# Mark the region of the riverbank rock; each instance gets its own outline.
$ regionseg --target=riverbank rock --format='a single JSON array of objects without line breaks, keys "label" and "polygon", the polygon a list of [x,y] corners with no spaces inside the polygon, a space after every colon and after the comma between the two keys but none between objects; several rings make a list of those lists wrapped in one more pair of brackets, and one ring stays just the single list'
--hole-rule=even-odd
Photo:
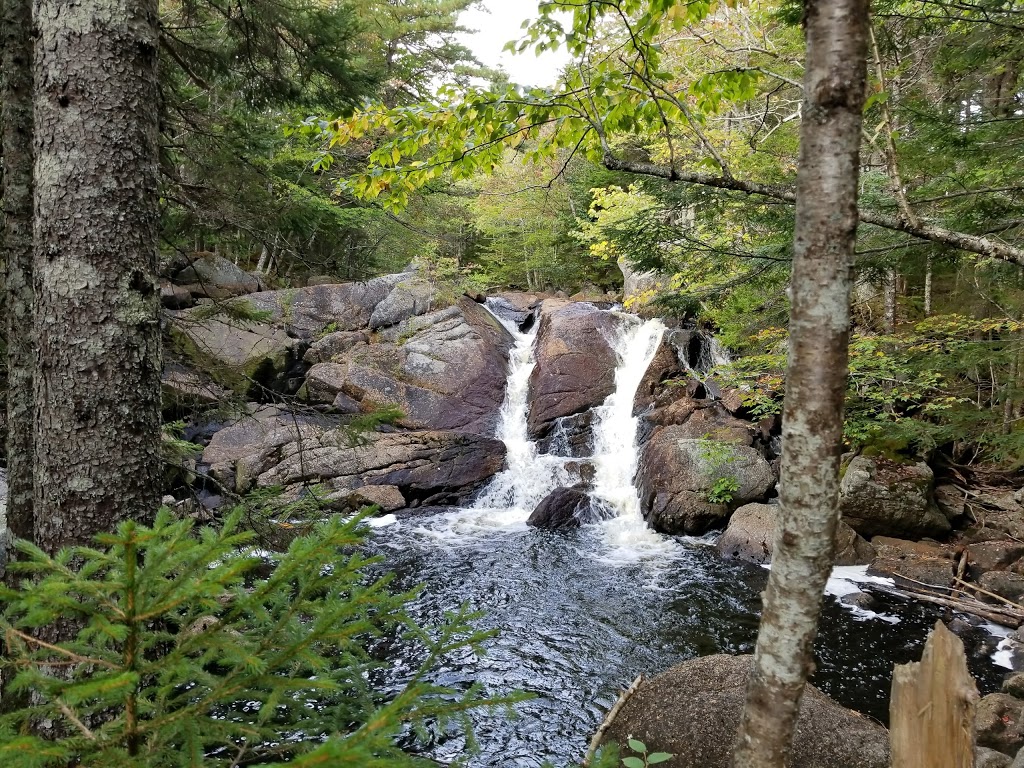
[{"label": "riverbank rock", "polygon": [[[771,562],[779,509],[778,505],[760,504],[748,504],[736,510],[729,520],[728,526],[716,544],[716,549],[722,557],[739,559],[758,564]],[[874,557],[874,547],[841,521],[837,531],[837,543],[835,565],[859,565],[871,563]]]},{"label": "riverbank rock", "polygon": [[208,377],[174,362],[167,362],[163,368],[161,377],[162,399],[163,410],[178,408],[191,408],[224,402],[230,398],[231,393],[214,382]]},{"label": "riverbank rock", "polygon": [[589,495],[581,489],[560,487],[551,492],[536,508],[527,520],[527,526],[549,530],[570,530],[598,519],[597,512]]},{"label": "riverbank rock", "polygon": [[541,316],[536,343],[536,363],[529,380],[530,409],[528,415],[528,427],[531,438],[542,437],[548,432],[556,419],[580,413],[600,404],[614,391],[614,376],[617,360],[612,344],[620,331],[622,320],[619,315],[600,310],[588,303],[566,303],[547,299],[541,306]]},{"label": "riverbank rock", "polygon": [[314,340],[326,333],[338,331],[355,331],[367,329],[374,312],[399,284],[412,279],[411,273],[382,276],[363,282],[317,285],[303,288],[268,291],[249,295],[244,299],[253,309],[266,314],[266,323],[284,328],[289,335],[306,340]]},{"label": "riverbank rock", "polygon": [[305,366],[301,361],[306,347],[300,340],[291,337],[282,329],[260,322],[255,322],[224,316],[209,317],[197,312],[208,308],[198,307],[172,314],[170,326],[171,349],[217,383],[249,399],[263,399],[267,393],[294,394],[301,384]]},{"label": "riverbank rock", "polygon": [[876,554],[868,570],[871,574],[892,577],[897,583],[912,587],[918,587],[922,584],[945,589],[950,587],[954,574],[954,563],[952,559],[952,550],[937,543],[925,541],[918,542],[878,536],[870,540]]},{"label": "riverbank rock", "polygon": [[413,273],[406,273],[403,280],[399,281],[383,300],[375,306],[368,322],[369,329],[374,330],[395,325],[412,317],[425,314],[435,308],[436,289],[430,281]]},{"label": "riverbank rock", "polygon": [[[397,406],[405,415],[400,424],[411,429],[461,430],[490,436],[495,430],[503,400],[508,368],[508,353],[514,341],[511,335],[486,309],[466,298],[461,298],[455,306],[420,317],[409,319],[381,334],[378,343],[353,342],[347,350],[332,355],[333,362],[320,362],[307,371],[306,395],[310,402],[331,404],[343,412],[354,407],[366,411],[388,404]],[[334,349],[342,349],[353,339],[347,338]]]},{"label": "riverbank rock", "polygon": [[673,433],[679,438],[712,440],[716,442],[747,446],[751,446],[759,432],[757,425],[736,418],[728,412],[720,402],[703,399],[696,399],[683,396],[666,406],[657,408],[642,417],[640,431],[643,443],[647,436],[655,433],[659,427],[673,427]]},{"label": "riverbank rock", "polygon": [[258,278],[246,272],[224,257],[211,253],[206,253],[201,255],[174,276],[174,283],[187,289],[192,296],[220,299],[254,293],[260,290],[260,283]]},{"label": "riverbank rock", "polygon": [[[672,426],[657,431],[642,450],[637,475],[642,513],[653,528],[661,533],[699,535],[712,528],[723,526],[730,510],[747,503],[764,499],[775,483],[775,477],[769,463],[755,450],[747,446],[691,438],[684,427]],[[726,491],[721,487],[723,480],[730,481],[734,489]]]},{"label": "riverbank rock", "polygon": [[273,467],[284,445],[295,442],[314,444],[322,434],[339,427],[340,419],[305,411],[291,411],[275,406],[257,406],[251,403],[247,412],[233,423],[215,432],[203,452],[202,461],[208,468],[209,474],[229,491],[244,494],[254,487],[257,476]]},{"label": "riverbank rock", "polygon": [[976,739],[979,747],[986,747],[1010,756],[1015,756],[1024,746],[1024,701],[1004,693],[994,693],[982,697],[977,706],[976,713]]},{"label": "riverbank rock", "polygon": [[841,496],[840,505],[843,519],[862,536],[881,535],[908,538],[921,538],[942,535],[951,531],[950,521],[935,504],[932,494],[933,472],[925,463],[899,463],[880,457],[856,456],[847,465],[841,483]]},{"label": "riverbank rock", "polygon": [[362,486],[393,486],[399,490],[406,502],[428,505],[461,505],[469,502],[473,495],[504,466],[505,446],[501,441],[467,433],[447,431],[428,431],[366,434],[355,446],[350,436],[343,428],[325,432],[308,441],[295,441],[281,446],[273,466],[256,477],[257,487],[288,486],[299,484],[321,484],[327,491],[327,501],[336,503],[343,502]]},{"label": "riverbank rock", "polygon": [[[675,756],[662,764],[665,768],[729,768],[732,748],[744,701],[752,656],[715,655],[687,661],[643,683],[625,703],[602,740],[625,745],[629,737],[643,742],[650,750],[670,753]],[[885,728],[853,711],[845,709],[809,684],[803,696],[789,766],[793,768],[887,768],[889,761],[888,733]],[[623,749],[621,755],[632,754]]]},{"label": "riverbank rock", "polygon": [[[449,431],[370,433],[355,437],[336,418],[302,411],[293,412],[272,406],[257,407],[234,424],[218,431],[204,450],[202,460],[212,476],[228,490],[242,494],[256,487],[294,487],[322,485],[329,502],[340,508],[350,501],[355,507],[371,502],[395,510],[399,493],[405,503],[463,504],[504,465],[505,447],[500,441],[475,435]],[[381,486],[390,488],[359,491],[366,486]]]}]

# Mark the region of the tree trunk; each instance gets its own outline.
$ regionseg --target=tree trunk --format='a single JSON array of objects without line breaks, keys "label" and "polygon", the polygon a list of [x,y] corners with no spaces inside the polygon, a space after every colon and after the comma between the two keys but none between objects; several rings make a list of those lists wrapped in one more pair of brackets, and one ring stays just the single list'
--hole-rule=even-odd
[{"label": "tree trunk", "polygon": [[932,307],[933,264],[932,255],[927,256],[924,292],[924,316],[930,316]]},{"label": "tree trunk", "polygon": [[754,661],[733,760],[735,768],[783,768],[786,763],[802,693],[813,664],[812,653],[824,587],[831,570],[838,517],[838,491],[850,317],[849,300],[858,215],[857,198],[862,109],[865,97],[868,0],[806,0],[804,5],[807,46],[797,194],[790,329],[790,350],[786,383],[780,517]]},{"label": "tree trunk", "polygon": [[160,355],[159,302],[156,282],[158,221],[157,190],[157,0],[100,0],[78,5],[56,0],[34,0],[38,41],[35,68],[35,320],[39,358],[34,393],[37,407],[34,536],[37,545],[51,553],[66,545],[81,543],[129,518],[147,520],[156,512],[160,489]]},{"label": "tree trunk", "polygon": [[[6,513],[8,537],[30,539],[33,535],[33,403],[34,346],[32,326],[33,296],[32,273],[33,245],[32,60],[31,0],[3,0],[2,18],[3,80],[2,103],[4,176],[3,181],[4,215],[4,249],[6,257],[7,366],[8,370],[7,415],[7,470],[8,496]],[[5,571],[8,541],[0,540],[0,575]]]}]

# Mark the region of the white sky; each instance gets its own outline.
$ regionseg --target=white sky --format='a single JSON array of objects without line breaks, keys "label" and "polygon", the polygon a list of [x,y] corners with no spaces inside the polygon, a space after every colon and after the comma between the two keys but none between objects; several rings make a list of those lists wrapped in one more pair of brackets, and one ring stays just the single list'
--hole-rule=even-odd
[{"label": "white sky", "polygon": [[556,52],[546,52],[538,57],[531,49],[518,55],[502,50],[507,42],[520,39],[524,33],[521,27],[523,20],[537,18],[537,0],[484,0],[483,5],[488,12],[472,10],[462,13],[459,22],[470,29],[478,30],[475,34],[463,36],[463,41],[483,64],[495,67],[500,65],[509,74],[512,81],[521,85],[552,86],[562,68],[567,62],[568,56],[564,48]]}]

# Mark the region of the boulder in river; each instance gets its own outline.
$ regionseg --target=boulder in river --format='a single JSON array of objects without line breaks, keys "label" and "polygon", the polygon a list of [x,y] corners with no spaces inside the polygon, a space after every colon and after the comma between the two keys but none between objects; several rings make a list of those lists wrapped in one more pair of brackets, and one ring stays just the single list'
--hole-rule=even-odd
[{"label": "boulder in river", "polygon": [[567,303],[555,300],[545,300],[541,306],[541,316],[536,343],[536,363],[529,380],[530,406],[528,417],[529,435],[534,438],[542,437],[550,430],[556,419],[580,413],[600,404],[615,390],[614,374],[618,359],[612,345],[621,328],[622,317],[586,303]]},{"label": "boulder in river", "polygon": [[581,489],[560,487],[556,489],[543,499],[527,520],[527,526],[550,530],[565,530],[577,528],[584,524],[596,521],[599,516],[589,495]]},{"label": "boulder in river", "polygon": [[[751,656],[714,655],[690,660],[644,682],[625,703],[603,737],[603,743],[614,742],[624,746],[630,738],[643,742],[650,751],[666,752],[675,756],[661,764],[665,768],[729,768],[732,748],[745,698],[747,678],[751,668]],[[803,695],[789,764],[790,768],[887,768],[889,764],[889,740],[887,730],[873,721],[834,702],[809,684]],[[630,754],[623,746],[622,756]]]},{"label": "boulder in river", "polygon": [[665,533],[699,535],[712,528],[724,525],[730,510],[750,502],[764,499],[774,485],[776,479],[768,462],[752,447],[690,437],[684,426],[670,426],[656,432],[641,452],[637,478],[643,515],[656,531]]},{"label": "boulder in river", "polygon": [[879,536],[872,538],[871,543],[875,550],[875,558],[869,569],[870,573],[894,578],[897,583],[907,584],[912,587],[918,587],[922,584],[945,589],[951,585],[954,569],[951,550],[935,542],[918,542]]},{"label": "boulder in river", "polygon": [[306,391],[309,401],[335,405],[342,396],[346,405],[354,403],[364,411],[384,405],[396,405],[405,415],[401,425],[414,429],[450,429],[492,435],[497,424],[507,378],[508,354],[514,340],[506,329],[484,308],[467,298],[461,298],[454,306],[406,321],[380,334],[377,343],[354,343],[347,351],[333,356],[334,362],[321,362],[307,372]]},{"label": "boulder in river", "polygon": [[[723,557],[740,559],[757,564],[771,563],[779,506],[771,504],[747,504],[734,512],[725,531],[716,544],[716,549]],[[874,556],[874,547],[841,521],[837,530],[837,545],[835,565],[858,565],[870,563]]]},{"label": "boulder in river", "polygon": [[901,463],[881,457],[855,456],[846,467],[842,478],[840,506],[843,519],[860,534],[869,537],[879,535],[909,538],[920,538],[945,534],[951,530],[950,521],[935,503],[933,496],[933,472],[925,463]]}]

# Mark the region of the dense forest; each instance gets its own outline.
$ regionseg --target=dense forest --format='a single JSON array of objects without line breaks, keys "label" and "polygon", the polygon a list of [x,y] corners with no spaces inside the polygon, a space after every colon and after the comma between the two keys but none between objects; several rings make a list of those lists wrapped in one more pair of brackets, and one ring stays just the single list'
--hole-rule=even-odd
[{"label": "dense forest", "polygon": [[567,62],[550,84],[522,83],[477,59],[464,19],[482,0],[2,0],[4,508],[0,512],[0,764],[24,768],[286,765],[758,768],[910,765],[886,729],[892,666],[920,658],[931,626],[949,626],[965,680],[951,695],[970,719],[935,751],[972,765],[1008,768],[1024,758],[1024,681],[995,667],[1024,668],[1024,193],[1020,161],[1024,130],[1024,4],[1010,0],[573,0],[524,4],[522,30],[508,30],[508,50],[524,57],[560,51]]}]

